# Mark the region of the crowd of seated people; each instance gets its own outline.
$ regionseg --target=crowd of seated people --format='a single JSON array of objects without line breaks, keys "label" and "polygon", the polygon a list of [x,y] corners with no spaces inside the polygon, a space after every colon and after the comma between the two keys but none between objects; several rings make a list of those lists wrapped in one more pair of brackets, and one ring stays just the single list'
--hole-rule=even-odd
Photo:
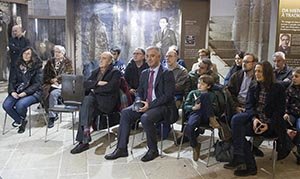
[{"label": "crowd of seated people", "polygon": [[[108,161],[128,156],[127,146],[131,127],[139,118],[146,133],[148,150],[141,160],[145,162],[155,159],[158,155],[156,128],[156,124],[169,118],[184,103],[187,121],[187,125],[185,133],[193,149],[193,158],[196,162],[199,157],[200,145],[195,138],[203,131],[196,130],[201,123],[216,128],[221,127],[215,117],[216,97],[211,91],[212,87],[220,82],[216,67],[209,58],[209,51],[205,49],[199,49],[199,59],[193,66],[192,70],[188,72],[185,66],[184,60],[180,59],[177,46],[171,46],[165,55],[166,59],[162,61],[161,53],[159,47],[151,46],[145,50],[141,48],[136,48],[127,66],[120,58],[121,48],[113,48],[108,52],[99,53],[99,65],[84,82],[86,93],[79,114],[79,124],[76,139],[78,143],[71,151],[72,155],[88,150],[91,139],[91,129],[96,115],[103,113],[112,113],[120,101],[120,93],[119,93],[121,78],[125,77],[131,96],[140,100],[141,106],[137,109],[131,105],[121,111],[117,148],[111,153],[104,156]],[[283,143],[286,135],[290,137],[298,148],[296,155],[298,164],[300,164],[300,137],[298,133],[300,129],[299,103],[300,75],[299,67],[294,71],[285,63],[285,54],[281,52],[274,53],[273,57],[274,67],[266,60],[260,62],[254,54],[250,53],[238,52],[235,57],[236,63],[231,69],[226,78],[225,87],[230,93],[230,97],[234,102],[232,106],[234,113],[233,117],[229,121],[232,132],[232,143],[234,150],[234,159],[223,167],[237,170],[233,173],[238,176],[254,175],[258,172],[253,154],[255,149],[258,149],[263,139],[257,136],[270,137],[277,137],[279,142]],[[19,128],[19,133],[24,133],[27,121],[26,117],[27,107],[41,101],[48,114],[48,128],[53,127],[57,114],[46,110],[63,101],[61,97],[61,74],[73,74],[72,61],[66,57],[65,47],[56,44],[54,48],[54,57],[48,60],[43,70],[41,61],[32,48],[26,47],[22,52],[16,67],[16,73],[11,73],[9,85],[8,95],[3,104],[3,108],[14,120],[12,125]],[[254,136],[254,148],[251,152],[250,144],[244,136]]]}]

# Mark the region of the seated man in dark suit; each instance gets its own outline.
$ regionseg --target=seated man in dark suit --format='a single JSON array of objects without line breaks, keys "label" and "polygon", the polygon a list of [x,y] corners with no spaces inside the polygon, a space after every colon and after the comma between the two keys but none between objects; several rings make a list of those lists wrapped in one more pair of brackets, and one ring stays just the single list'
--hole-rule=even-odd
[{"label": "seated man in dark suit", "polygon": [[76,147],[71,150],[71,153],[74,154],[82,152],[89,148],[89,143],[91,140],[90,131],[90,127],[95,116],[95,115],[99,114],[99,111],[103,113],[110,113],[115,110],[119,100],[119,94],[120,84],[121,72],[113,67],[113,55],[109,52],[103,52],[100,56],[99,64],[99,68],[93,71],[90,77],[84,83],[88,95],[84,97],[80,111],[79,118],[79,124],[76,139],[79,143]]},{"label": "seated man in dark suit", "polygon": [[148,64],[150,68],[143,71],[141,74],[139,86],[137,90],[137,96],[142,99],[143,107],[136,110],[132,105],[122,110],[121,115],[120,124],[118,134],[118,142],[117,147],[112,153],[105,156],[105,159],[109,160],[113,160],[122,157],[127,157],[128,155],[127,146],[129,138],[130,130],[133,123],[140,118],[142,124],[147,137],[147,144],[149,149],[146,154],[142,157],[141,161],[146,162],[155,159],[158,155],[158,151],[157,144],[155,123],[165,119],[170,118],[170,114],[177,111],[174,98],[175,82],[174,76],[172,72],[164,68],[160,63],[160,51],[158,47],[151,46],[147,48],[146,53],[146,59]]}]

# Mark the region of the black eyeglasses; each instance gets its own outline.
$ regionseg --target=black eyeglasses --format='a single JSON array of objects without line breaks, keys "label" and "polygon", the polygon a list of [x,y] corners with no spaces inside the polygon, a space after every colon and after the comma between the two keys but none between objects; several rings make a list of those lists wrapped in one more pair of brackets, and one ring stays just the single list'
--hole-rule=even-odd
[{"label": "black eyeglasses", "polygon": [[167,55],[165,57],[167,58],[172,57],[176,57],[172,55]]},{"label": "black eyeglasses", "polygon": [[251,63],[255,62],[254,61],[250,61],[245,60],[241,61],[246,64]]},{"label": "black eyeglasses", "polygon": [[135,53],[132,54],[134,55],[141,55],[142,53],[135,52]]}]

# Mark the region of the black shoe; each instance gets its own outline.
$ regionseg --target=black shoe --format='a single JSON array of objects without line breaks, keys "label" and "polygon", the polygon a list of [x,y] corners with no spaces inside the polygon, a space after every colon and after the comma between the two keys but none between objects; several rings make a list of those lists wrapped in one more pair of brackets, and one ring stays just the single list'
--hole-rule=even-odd
[{"label": "black shoe", "polygon": [[114,160],[121,157],[126,157],[128,156],[128,152],[127,149],[124,149],[116,148],[113,152],[104,156],[105,159],[108,160]]},{"label": "black shoe", "polygon": [[254,156],[259,157],[264,157],[264,153],[258,148],[259,147],[253,146],[252,152]]},{"label": "black shoe", "polygon": [[297,151],[293,151],[294,156],[295,154],[296,160],[297,165],[300,165],[300,148],[298,145],[297,147]]},{"label": "black shoe", "polygon": [[141,161],[146,162],[150,161],[158,157],[159,155],[158,151],[156,150],[148,150],[146,154],[141,158]]},{"label": "black shoe", "polygon": [[300,165],[300,157],[297,157],[297,162],[296,160],[297,165]]},{"label": "black shoe", "polygon": [[77,154],[89,149],[89,144],[88,143],[84,144],[83,143],[79,143],[78,145],[74,147],[71,151],[71,154]]},{"label": "black shoe", "polygon": [[55,117],[50,117],[48,121],[48,128],[53,128],[54,126]]},{"label": "black shoe", "polygon": [[241,157],[234,157],[232,161],[226,164],[225,163],[223,167],[226,169],[235,169],[239,167],[246,166],[244,161],[239,158]]},{"label": "black shoe", "polygon": [[19,128],[18,133],[24,133],[26,128],[27,120],[24,120],[21,122],[21,126]]},{"label": "black shoe", "polygon": [[234,175],[237,176],[245,176],[256,175],[257,173],[257,169],[255,168],[253,169],[238,169],[234,171]]},{"label": "black shoe", "polygon": [[21,123],[17,123],[19,122],[14,121],[12,124],[13,127],[17,127],[21,126]]}]

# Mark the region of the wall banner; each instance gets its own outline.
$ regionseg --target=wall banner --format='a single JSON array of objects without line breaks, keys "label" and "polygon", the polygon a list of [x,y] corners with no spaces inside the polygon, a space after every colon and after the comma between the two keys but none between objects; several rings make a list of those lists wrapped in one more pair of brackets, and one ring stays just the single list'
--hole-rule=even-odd
[{"label": "wall banner", "polygon": [[[277,29],[276,50],[284,52],[289,59],[299,59],[300,57],[300,1],[298,0],[280,0],[279,3]],[[292,63],[298,63],[292,65],[299,66],[300,62],[299,60],[293,60],[294,62]]]}]

